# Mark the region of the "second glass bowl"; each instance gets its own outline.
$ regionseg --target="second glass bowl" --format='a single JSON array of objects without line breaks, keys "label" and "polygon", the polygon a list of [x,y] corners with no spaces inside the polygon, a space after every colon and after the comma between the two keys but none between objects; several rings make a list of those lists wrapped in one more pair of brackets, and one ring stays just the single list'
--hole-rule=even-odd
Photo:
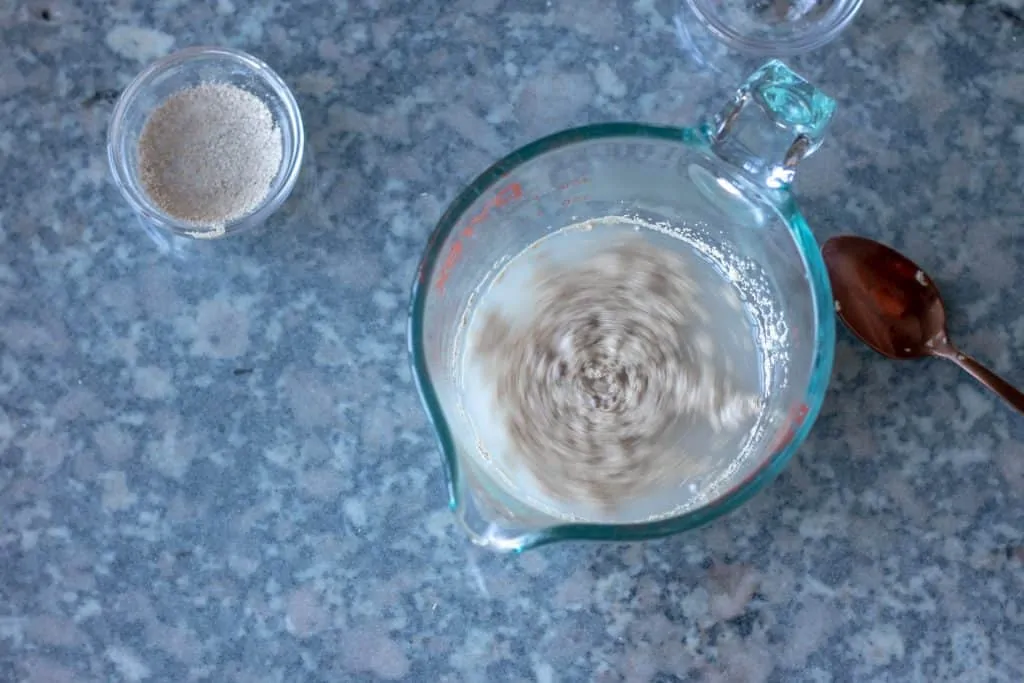
[{"label": "second glass bowl", "polygon": [[707,30],[718,39],[736,49],[759,55],[787,56],[818,48],[834,39],[852,20],[859,10],[863,0],[687,0],[690,7]]},{"label": "second glass bowl", "polygon": [[[115,183],[147,228],[190,238],[216,238],[239,233],[261,224],[285,202],[295,185],[302,162],[304,143],[304,130],[297,102],[285,82],[262,61],[241,51],[218,47],[191,47],[174,53],[150,65],[131,82],[119,99],[113,113],[108,131],[108,159]],[[173,94],[203,83],[232,84],[256,96],[268,107],[281,134],[282,148],[281,164],[262,202],[244,216],[217,227],[205,227],[181,221],[161,210],[146,193],[139,174],[138,141],[144,126],[151,113]]]}]

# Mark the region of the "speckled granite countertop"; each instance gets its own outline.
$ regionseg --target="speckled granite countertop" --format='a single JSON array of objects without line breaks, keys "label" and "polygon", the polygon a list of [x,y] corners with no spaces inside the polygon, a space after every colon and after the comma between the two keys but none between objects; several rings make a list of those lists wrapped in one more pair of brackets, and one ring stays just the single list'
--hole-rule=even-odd
[{"label": "speckled granite countertop", "polygon": [[[0,0],[0,681],[539,681],[1021,681],[1024,675],[1024,422],[946,363],[887,363],[841,334],[834,382],[815,432],[781,478],[742,510],[690,535],[630,546],[562,545],[508,558],[476,549],[463,538],[446,508],[439,458],[409,380],[404,340],[406,291],[427,233],[457,189],[495,158],[538,135],[573,124],[615,118],[691,124],[736,86],[741,68],[724,80],[681,49],[673,20],[680,3],[658,0],[582,3],[482,0],[450,2],[344,1],[183,2]],[[949,297],[955,339],[1024,385],[1024,275],[1024,6],[1019,2],[872,2],[840,41],[791,63],[840,103],[829,141],[803,168],[796,187],[818,238],[851,230],[891,242],[928,267]],[[183,262],[158,253],[108,180],[103,137],[113,97],[146,62],[178,46],[226,43],[261,55],[293,85],[300,99],[315,159],[300,200],[286,210],[287,227],[211,245]]]}]

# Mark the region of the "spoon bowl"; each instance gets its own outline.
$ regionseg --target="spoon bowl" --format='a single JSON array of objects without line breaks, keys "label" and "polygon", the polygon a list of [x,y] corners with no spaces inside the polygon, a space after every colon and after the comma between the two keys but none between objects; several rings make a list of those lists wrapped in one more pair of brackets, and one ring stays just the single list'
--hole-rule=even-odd
[{"label": "spoon bowl", "polygon": [[948,339],[945,309],[938,290],[929,276],[916,264],[890,247],[863,237],[845,235],[829,239],[822,248],[822,254],[831,281],[837,315],[853,334],[875,351],[892,359],[905,360],[933,356],[944,358],[955,363],[1018,410],[1024,413],[1024,395],[1000,377],[957,349]]},{"label": "spoon bowl", "polygon": [[914,359],[933,354],[937,344],[946,336],[946,315],[939,293],[922,269],[896,251],[875,241],[855,236],[841,236],[830,239],[823,247],[822,252],[832,282],[837,316],[858,338],[877,352],[894,359]]}]

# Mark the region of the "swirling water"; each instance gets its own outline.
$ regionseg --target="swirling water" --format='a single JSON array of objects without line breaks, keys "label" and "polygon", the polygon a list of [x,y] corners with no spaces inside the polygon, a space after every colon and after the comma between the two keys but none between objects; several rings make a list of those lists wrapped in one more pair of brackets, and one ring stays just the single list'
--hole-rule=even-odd
[{"label": "swirling water", "polygon": [[669,514],[688,499],[696,497],[724,463],[740,453],[761,405],[761,370],[752,323],[733,284],[711,263],[685,242],[623,217],[608,217],[567,226],[546,236],[509,260],[477,298],[466,329],[461,362],[462,407],[476,433],[474,456],[484,461],[515,496],[560,518],[592,521],[639,521]]}]

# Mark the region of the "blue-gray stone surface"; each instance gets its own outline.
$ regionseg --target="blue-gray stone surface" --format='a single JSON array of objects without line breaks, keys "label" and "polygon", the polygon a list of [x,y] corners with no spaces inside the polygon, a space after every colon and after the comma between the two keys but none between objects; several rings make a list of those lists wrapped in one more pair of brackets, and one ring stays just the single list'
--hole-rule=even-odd
[{"label": "blue-gray stone surface", "polygon": [[[698,532],[641,545],[554,545],[520,556],[499,556],[470,546],[446,509],[441,463],[409,377],[404,336],[408,287],[427,234],[455,193],[493,160],[540,135],[583,122],[628,119],[690,125],[723,101],[753,61],[684,49],[675,21],[683,0],[544,2],[525,0],[393,1],[0,0],[0,682],[141,681],[589,681],[1008,681],[1024,681],[1024,421],[948,363],[885,361],[840,332],[834,379],[818,424],[785,473],[746,507]],[[1018,0],[922,2],[870,2],[837,42],[789,62],[840,104],[825,147],[802,165],[796,189],[818,239],[850,231],[888,241],[928,268],[949,300],[953,339],[1016,383],[1024,385],[1024,239],[1024,5]],[[104,133],[115,95],[149,60],[193,43],[233,45],[265,59],[292,85],[303,109],[312,155],[296,197],[267,229],[171,257],[155,249],[108,178]]]}]

